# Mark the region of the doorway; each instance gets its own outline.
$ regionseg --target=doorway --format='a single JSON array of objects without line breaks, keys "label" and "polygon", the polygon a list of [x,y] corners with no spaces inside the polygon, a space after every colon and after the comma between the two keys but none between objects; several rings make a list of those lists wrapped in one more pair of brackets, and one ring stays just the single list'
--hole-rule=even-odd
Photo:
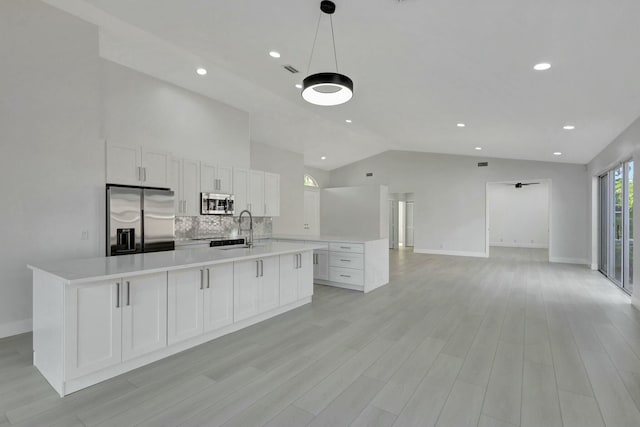
[{"label": "doorway", "polygon": [[550,224],[551,184],[550,180],[539,179],[518,181],[487,183],[487,218],[486,251],[488,257],[499,258],[519,259],[525,261],[549,262],[550,256]]},{"label": "doorway", "polygon": [[414,246],[414,200],[406,200],[411,193],[401,194],[392,194],[393,197],[402,198],[401,200],[395,199],[389,201],[389,249],[409,248]]},{"label": "doorway", "polygon": [[305,189],[304,194],[304,225],[303,235],[316,236],[320,234],[320,192],[316,189]]},{"label": "doorway", "polygon": [[598,269],[613,282],[628,293],[632,293],[633,285],[633,196],[634,162],[630,160],[619,165],[599,177],[599,260]]}]

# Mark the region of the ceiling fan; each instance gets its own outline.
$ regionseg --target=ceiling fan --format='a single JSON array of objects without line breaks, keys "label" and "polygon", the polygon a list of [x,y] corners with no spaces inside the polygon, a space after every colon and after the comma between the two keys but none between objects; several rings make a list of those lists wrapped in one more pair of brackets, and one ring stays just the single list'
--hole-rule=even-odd
[{"label": "ceiling fan", "polygon": [[541,183],[537,182],[526,183],[519,182],[515,184],[504,184],[507,185],[514,185],[516,189],[524,188],[522,187],[524,186],[533,185],[537,185]]}]

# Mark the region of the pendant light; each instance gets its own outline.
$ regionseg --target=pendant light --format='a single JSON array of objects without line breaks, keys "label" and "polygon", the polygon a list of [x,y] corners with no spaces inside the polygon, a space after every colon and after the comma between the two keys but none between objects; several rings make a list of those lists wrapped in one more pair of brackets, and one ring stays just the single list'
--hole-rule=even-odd
[{"label": "pendant light", "polygon": [[303,81],[302,97],[308,102],[315,105],[326,106],[331,106],[343,104],[351,99],[353,95],[353,82],[349,77],[338,72],[338,66],[333,27],[332,17],[336,7],[334,2],[327,0],[323,0],[320,4],[321,13],[319,18],[315,36],[309,61],[308,73],[311,65],[321,19],[323,13],[328,15],[331,23],[331,31],[336,72],[324,72],[308,75]]}]

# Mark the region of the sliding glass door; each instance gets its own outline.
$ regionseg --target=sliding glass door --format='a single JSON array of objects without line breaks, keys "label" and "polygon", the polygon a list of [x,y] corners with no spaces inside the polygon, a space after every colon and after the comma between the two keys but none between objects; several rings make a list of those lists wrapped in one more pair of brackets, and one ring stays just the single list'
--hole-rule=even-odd
[{"label": "sliding glass door", "polygon": [[599,178],[599,210],[600,216],[599,227],[600,231],[599,254],[599,270],[616,284],[628,292],[632,292],[633,280],[633,182],[634,168],[633,161],[628,161],[611,170]]}]

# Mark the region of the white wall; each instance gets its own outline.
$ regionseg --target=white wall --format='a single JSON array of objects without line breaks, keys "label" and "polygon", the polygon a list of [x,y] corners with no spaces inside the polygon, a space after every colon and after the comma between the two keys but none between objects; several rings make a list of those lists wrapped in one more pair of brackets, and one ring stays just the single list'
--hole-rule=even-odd
[{"label": "white wall", "polygon": [[[636,165],[640,164],[640,118],[635,121],[610,144],[589,163],[587,182],[589,198],[589,212],[590,216],[589,229],[589,238],[590,260],[592,268],[597,269],[598,261],[598,198],[597,177],[617,164],[630,159],[633,159]],[[640,308],[640,285],[635,285],[632,297],[632,301],[635,306]],[[638,271],[638,266],[640,266],[640,251],[636,250],[633,258],[634,271]],[[635,224],[640,224],[640,209],[634,209],[634,216],[633,220]],[[639,283],[640,281],[636,279],[635,283]]]},{"label": "white wall", "polygon": [[388,209],[388,188],[383,185],[368,185],[364,186],[327,188],[321,190],[321,207],[320,226],[323,234],[376,238],[387,238],[389,230]]},{"label": "white wall", "polygon": [[[0,74],[0,191],[2,197],[2,243],[0,247],[0,337],[31,330],[31,276],[26,264],[50,259],[97,255],[102,251],[100,241],[104,228],[100,205],[104,205],[104,148],[99,138],[100,108],[100,60],[97,53],[97,32],[94,27],[35,0],[0,1],[0,55],[3,59]],[[89,240],[81,240],[81,230],[89,230]]]},{"label": "white wall", "polygon": [[549,216],[549,190],[547,182],[541,180],[539,184],[525,186],[517,189],[514,184],[501,183],[489,184],[488,189],[490,236],[490,246],[541,248],[548,248]]},{"label": "white wall", "polygon": [[[415,205],[414,219],[415,223],[415,250],[419,252],[445,253],[475,256],[486,256],[486,182],[521,181],[535,179],[550,179],[552,199],[551,224],[551,257],[553,261],[587,263],[587,205],[586,166],[555,163],[538,162],[398,151],[389,151],[332,171],[331,186],[348,186],[368,184],[387,184],[391,193],[414,193]],[[477,168],[477,161],[489,160],[489,167]],[[368,171],[374,173],[372,177],[365,176]]]},{"label": "white wall", "polygon": [[153,147],[174,153],[179,157],[184,157],[216,163],[220,162],[239,167],[248,168],[250,164],[250,118],[248,114],[229,106],[111,62],[104,60],[104,137],[108,142],[120,145]]},{"label": "white wall", "polygon": [[251,168],[280,174],[280,191],[281,195],[280,206],[280,217],[273,217],[273,234],[302,234],[304,230],[304,187],[303,182],[304,170],[303,155],[262,144],[251,142]]},{"label": "white wall", "polygon": [[[2,206],[3,241],[0,247],[0,337],[31,330],[31,276],[25,264],[48,260],[100,256],[104,254],[105,137],[118,144],[161,148],[180,156],[246,167],[250,166],[250,119],[248,114],[221,103],[104,60],[99,57],[98,28],[35,0],[0,2],[0,56],[7,59],[0,68],[0,189],[4,202]],[[88,231],[88,240],[81,240],[82,231]],[[300,160],[300,189],[302,185],[302,160]]]}]

